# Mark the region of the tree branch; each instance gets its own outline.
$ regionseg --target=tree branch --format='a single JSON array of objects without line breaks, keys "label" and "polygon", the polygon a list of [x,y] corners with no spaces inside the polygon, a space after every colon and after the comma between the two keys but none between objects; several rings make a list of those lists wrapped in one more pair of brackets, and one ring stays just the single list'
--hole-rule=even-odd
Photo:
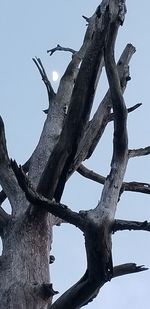
[{"label": "tree branch", "polygon": [[[150,194],[150,184],[146,183],[134,182],[123,182],[122,185],[120,192],[120,194],[124,192],[125,191],[130,191],[137,192],[141,193]],[[89,169],[82,164],[81,164],[78,169],[78,173],[85,177],[98,183],[103,184],[105,183],[106,177],[103,176]]]},{"label": "tree branch", "polygon": [[[11,205],[14,212],[19,211],[21,204],[21,202],[24,202],[25,204],[24,195],[20,188],[18,184],[15,176],[12,170],[10,165],[10,161],[8,155],[6,144],[5,134],[4,125],[2,118],[0,116],[0,183],[3,189],[9,200]],[[2,194],[4,199],[4,196],[1,192],[1,196]]]},{"label": "tree branch", "polygon": [[103,63],[103,49],[104,41],[106,36],[107,18],[108,20],[107,13],[100,24],[97,18],[97,28],[90,46],[87,51],[82,61],[73,90],[67,117],[60,137],[58,142],[48,162],[44,172],[42,176],[37,190],[45,196],[49,195],[51,198],[55,197],[58,202],[61,197],[67,177],[68,171],[75,156],[77,151],[77,148],[82,137],[89,118],[94,98],[97,82],[97,77],[99,73],[99,70]]},{"label": "tree branch", "polygon": [[[96,147],[109,121],[110,113],[110,112],[112,105],[110,94],[110,91],[108,90],[104,98],[100,104],[98,108],[91,121],[90,121],[85,134],[79,145],[77,154],[69,173],[70,176],[73,172],[75,170],[80,166],[81,162],[85,160],[86,159],[90,158]],[[124,92],[125,88],[126,88],[127,82],[130,78],[129,77],[129,69],[128,65],[130,61],[131,58],[135,52],[135,48],[132,44],[128,44],[124,50],[118,62],[117,67],[120,80],[120,83],[122,88],[122,92]]]},{"label": "tree branch", "polygon": [[54,54],[52,53],[55,53],[57,51],[64,51],[71,52],[73,54],[77,53],[76,52],[76,51],[70,48],[63,47],[58,44],[56,47],[51,49],[47,50],[47,53],[50,53],[50,56]]},{"label": "tree branch", "polygon": [[[129,113],[135,110],[141,106],[142,104],[143,103],[139,103],[127,109],[128,114]],[[112,112],[109,117],[109,121],[113,121],[114,119],[114,115]]]},{"label": "tree branch", "polygon": [[2,207],[0,207],[0,236],[3,236],[3,230],[7,224],[11,216],[6,213]]},{"label": "tree branch", "polygon": [[113,159],[114,161],[122,159],[126,154],[128,145],[128,141],[126,123],[127,115],[127,111],[122,94],[119,77],[114,57],[114,46],[118,28],[114,22],[114,24],[112,23],[110,27],[110,31],[108,36],[104,54],[106,72],[110,88],[112,103],[114,115],[114,150]]},{"label": "tree branch", "polygon": [[[23,171],[26,173],[29,171],[30,161],[31,158],[29,158],[22,167]],[[4,191],[2,190],[0,193],[0,205],[4,202],[7,197]]]},{"label": "tree branch", "polygon": [[78,74],[79,66],[87,50],[90,45],[95,31],[96,17],[96,13],[94,13],[92,17],[89,19],[89,23],[84,39],[83,43],[79,51],[75,53],[65,72],[60,81],[57,93],[54,101],[51,105],[49,109],[48,116],[46,119],[40,139],[38,144],[33,154],[31,159],[31,163],[29,171],[29,175],[35,187],[37,187],[41,176],[45,168],[49,158],[59,138],[63,126],[66,119],[66,115],[64,110],[68,109],[70,102],[71,97],[75,82]]},{"label": "tree branch", "polygon": [[43,66],[42,62],[40,58],[32,58],[32,59],[39,71],[43,81],[46,87],[48,96],[49,104],[49,105],[51,104],[51,100],[54,98],[55,94],[55,93],[50,82],[48,78],[45,70]]},{"label": "tree branch", "polygon": [[78,167],[77,172],[80,174],[86,178],[87,178],[101,184],[104,184],[106,179],[105,177],[100,175],[100,174],[94,172],[86,167],[82,164]]},{"label": "tree branch", "polygon": [[131,231],[132,230],[137,230],[150,231],[150,222],[145,221],[143,222],[136,221],[120,220],[115,220],[114,224],[112,229],[114,233],[117,231],[127,230]]},{"label": "tree branch", "polygon": [[148,147],[136,149],[129,150],[129,158],[137,157],[138,156],[142,156],[149,155],[150,153],[150,146],[148,146]]},{"label": "tree branch", "polygon": [[147,268],[142,265],[138,266],[134,263],[128,263],[120,265],[114,267],[113,278],[117,278],[116,277],[125,275],[134,273],[148,270],[148,268]]},{"label": "tree branch", "polygon": [[77,213],[70,210],[66,205],[54,202],[56,201],[54,200],[49,200],[36,192],[29,181],[28,177],[26,176],[21,167],[22,166],[18,167],[17,163],[15,161],[11,161],[11,165],[14,172],[18,181],[19,185],[24,192],[28,201],[36,207],[40,207],[44,209],[48,212],[49,212],[55,216],[58,217],[63,220],[78,227],[82,230],[84,223],[83,225],[83,220],[81,215]]},{"label": "tree branch", "polygon": [[0,205],[2,205],[2,204],[5,200],[7,197],[4,191],[2,190],[0,193]]},{"label": "tree branch", "polygon": [[150,184],[146,183],[134,182],[135,181],[131,182],[123,182],[121,190],[121,194],[124,191],[130,191],[137,192],[141,193],[150,194]]}]

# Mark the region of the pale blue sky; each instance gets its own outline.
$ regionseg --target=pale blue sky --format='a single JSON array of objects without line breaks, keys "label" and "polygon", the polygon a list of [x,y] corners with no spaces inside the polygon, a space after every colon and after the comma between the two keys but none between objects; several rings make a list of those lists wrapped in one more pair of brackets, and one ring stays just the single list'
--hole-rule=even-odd
[{"label": "pale blue sky", "polygon": [[[57,53],[50,57],[46,54],[46,50],[53,47],[57,44],[79,49],[86,27],[82,15],[90,16],[99,4],[97,0],[89,1],[85,0],[73,2],[68,0],[22,1],[17,0],[11,1],[1,1],[0,20],[1,37],[0,78],[0,112],[5,122],[8,148],[10,156],[14,158],[20,163],[24,163],[32,152],[38,140],[45,117],[42,111],[48,106],[46,91],[38,73],[32,61],[32,57],[36,56],[41,57],[50,78],[52,70],[57,70],[61,76],[71,56],[65,53]],[[116,53],[118,57],[128,42],[136,46],[137,51],[131,62],[131,75],[132,79],[128,86],[125,96],[127,106],[131,106],[139,102],[144,103],[140,109],[129,115],[129,143],[132,148],[150,146],[149,134],[150,130],[149,117],[150,111],[148,94],[149,94],[150,41],[149,36],[150,22],[149,15],[150,5],[148,1],[127,0],[128,11],[124,25],[121,29],[118,37]],[[52,267],[52,279],[55,289],[61,293],[81,276],[85,269],[84,260],[84,240],[80,232],[71,226],[66,226],[55,228],[53,250],[56,260]],[[114,280],[105,286],[96,300],[86,307],[93,309],[101,308],[106,309],[139,309],[149,307],[149,296],[150,272],[126,276]],[[145,232],[121,232],[113,237],[113,251],[115,264],[130,262],[136,262],[150,267],[150,235]],[[100,196],[101,186],[84,179],[76,174],[68,183],[62,200],[75,210],[95,207]],[[118,206],[117,217],[136,220],[150,220],[149,196],[132,193],[125,193]],[[112,127],[109,125],[94,156],[86,165],[104,175],[108,174],[111,155],[112,143]],[[150,157],[132,159],[127,170],[126,179],[139,181],[150,182],[149,169]],[[102,97],[107,87],[102,80],[96,98],[96,105]],[[58,84],[56,82],[53,87],[57,88]]]}]

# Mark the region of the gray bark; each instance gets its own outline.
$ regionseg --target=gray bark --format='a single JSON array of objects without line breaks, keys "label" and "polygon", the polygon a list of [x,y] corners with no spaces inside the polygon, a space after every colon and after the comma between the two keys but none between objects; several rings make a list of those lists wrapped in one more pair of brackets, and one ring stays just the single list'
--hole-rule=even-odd
[{"label": "gray bark", "polygon": [[[141,105],[139,103],[127,110],[123,97],[123,93],[130,79],[129,70],[129,62],[136,49],[129,43],[120,58],[117,65],[114,56],[115,43],[119,27],[123,24],[126,11],[125,0],[103,0],[91,18],[84,17],[89,24],[81,47],[79,51],[58,45],[48,51],[51,55],[57,51],[67,51],[72,53],[72,58],[61,80],[57,93],[55,93],[47,76],[41,60],[37,58],[33,60],[38,69],[47,90],[49,107],[46,111],[47,117],[37,146],[28,162],[21,169],[16,162],[9,160],[6,143],[4,125],[0,117],[0,183],[3,190],[0,194],[0,205],[7,196],[11,205],[12,211],[10,216],[0,207],[0,234],[3,244],[3,251],[0,260],[0,309],[51,309],[64,309],[68,308],[73,309],[81,308],[95,298],[104,284],[113,278],[127,274],[147,270],[142,266],[138,266],[134,263],[129,263],[113,267],[112,248],[112,234],[118,230],[137,229],[149,231],[150,222],[142,222],[114,220],[118,201],[122,192],[128,190],[149,193],[150,184],[123,182],[129,158],[137,156],[148,155],[150,151],[150,147],[128,150],[127,114]],[[49,265],[54,259],[50,259],[53,225],[61,222],[75,225],[85,236],[85,248],[87,259],[87,268],[83,277],[53,303],[52,298],[58,292],[53,290],[50,278]],[[74,212],[67,206],[60,202],[67,179],[77,170],[86,177],[103,184],[103,190],[98,204],[92,210]],[[113,121],[114,125],[113,152],[109,176],[103,177],[83,167],[82,161],[91,156],[109,121]],[[100,104],[92,120],[89,121],[97,87],[103,66],[105,67],[109,85],[109,90]]]}]

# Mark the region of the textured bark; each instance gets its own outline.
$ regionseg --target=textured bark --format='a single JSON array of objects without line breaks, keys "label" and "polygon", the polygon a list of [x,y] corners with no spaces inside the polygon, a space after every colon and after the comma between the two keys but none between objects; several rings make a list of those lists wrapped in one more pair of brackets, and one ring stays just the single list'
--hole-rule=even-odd
[{"label": "textured bark", "polygon": [[[57,93],[55,93],[44,69],[42,62],[39,58],[33,58],[47,90],[49,106],[45,112],[47,116],[43,128],[38,144],[30,158],[22,167],[18,167],[17,163],[9,159],[6,143],[4,126],[2,118],[0,118],[0,182],[2,189],[0,196],[0,234],[3,244],[3,250],[0,259],[0,309],[64,309],[68,308],[75,309],[85,306],[95,298],[104,284],[114,278],[122,275],[144,271],[148,269],[131,262],[113,267],[112,248],[112,234],[119,230],[141,230],[150,231],[150,222],[115,220],[115,215],[118,201],[121,194],[126,190],[146,193],[150,193],[150,185],[145,183],[128,183],[123,181],[129,158],[150,154],[150,147],[128,150],[127,115],[142,104],[139,103],[127,110],[123,97],[124,91],[130,78],[129,71],[129,62],[136,49],[131,44],[127,45],[116,66],[114,55],[115,43],[119,27],[123,24],[126,11],[125,0],[103,0],[90,19],[84,16],[88,24],[83,43],[79,51],[58,45],[47,51],[51,55],[57,51],[72,52],[72,58],[60,82]],[[49,264],[54,262],[54,257],[50,255],[52,239],[52,226],[61,222],[74,225],[83,233],[85,240],[85,248],[87,260],[87,268],[81,279],[70,288],[53,303],[52,297],[59,292],[54,290],[50,279]],[[99,203],[93,209],[76,212],[60,202],[67,180],[76,170],[86,177],[103,184],[103,188]],[[89,158],[93,153],[107,125],[112,120],[114,124],[113,153],[109,175],[104,177],[89,170],[82,165],[82,161]],[[109,85],[109,89],[92,119],[89,121],[95,94],[103,66],[105,67]],[[11,215],[7,214],[1,206],[6,197],[8,198],[12,209]]]}]

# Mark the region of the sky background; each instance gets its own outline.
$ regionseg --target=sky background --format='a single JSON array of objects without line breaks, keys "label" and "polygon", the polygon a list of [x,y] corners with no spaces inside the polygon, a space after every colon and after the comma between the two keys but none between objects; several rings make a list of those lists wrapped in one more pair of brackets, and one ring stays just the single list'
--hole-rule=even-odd
[{"label": "sky background", "polygon": [[[99,4],[96,0],[90,1],[85,0],[73,2],[68,0],[42,1],[29,0],[23,1],[18,0],[10,1],[1,1],[0,20],[1,42],[0,73],[0,113],[5,123],[7,142],[10,157],[15,158],[21,165],[29,158],[37,143],[46,117],[42,110],[47,108],[48,104],[46,91],[36,68],[31,58],[36,56],[41,58],[51,80],[53,70],[58,71],[61,77],[70,59],[70,54],[57,52],[51,57],[46,53],[47,49],[53,48],[58,44],[79,50],[86,28],[82,15],[91,16]],[[119,32],[116,48],[116,58],[118,58],[127,43],[131,43],[136,47],[137,51],[132,60],[130,70],[132,78],[125,93],[125,100],[128,107],[140,102],[144,103],[141,108],[130,114],[128,118],[129,140],[129,148],[135,148],[144,147],[150,145],[149,96],[150,41],[149,37],[150,21],[149,17],[150,5],[149,1],[139,1],[133,0],[126,3],[128,11],[124,25]],[[61,293],[80,278],[85,269],[84,239],[80,231],[69,225],[64,225],[54,229],[54,239],[52,251],[56,259],[52,267],[52,280],[55,289]],[[130,275],[115,279],[105,285],[96,300],[85,308],[120,309],[139,309],[149,307],[150,271],[137,274]],[[135,262],[139,265],[143,264],[150,267],[150,236],[148,232],[119,232],[113,236],[113,253],[114,265],[130,262]],[[68,182],[62,200],[70,207],[75,210],[84,209],[89,209],[96,206],[100,197],[102,186],[75,174]],[[148,195],[132,193],[124,193],[118,205],[117,218],[137,220],[150,220],[150,204]],[[88,167],[105,176],[109,173],[112,150],[112,127],[110,123],[92,158],[84,164]],[[150,157],[130,159],[125,179],[129,181],[137,181],[150,182],[149,170],[150,162]],[[107,90],[107,82],[104,73],[96,95],[93,112]],[[52,83],[56,91],[59,82]],[[4,207],[9,209],[8,202],[4,202]]]}]

